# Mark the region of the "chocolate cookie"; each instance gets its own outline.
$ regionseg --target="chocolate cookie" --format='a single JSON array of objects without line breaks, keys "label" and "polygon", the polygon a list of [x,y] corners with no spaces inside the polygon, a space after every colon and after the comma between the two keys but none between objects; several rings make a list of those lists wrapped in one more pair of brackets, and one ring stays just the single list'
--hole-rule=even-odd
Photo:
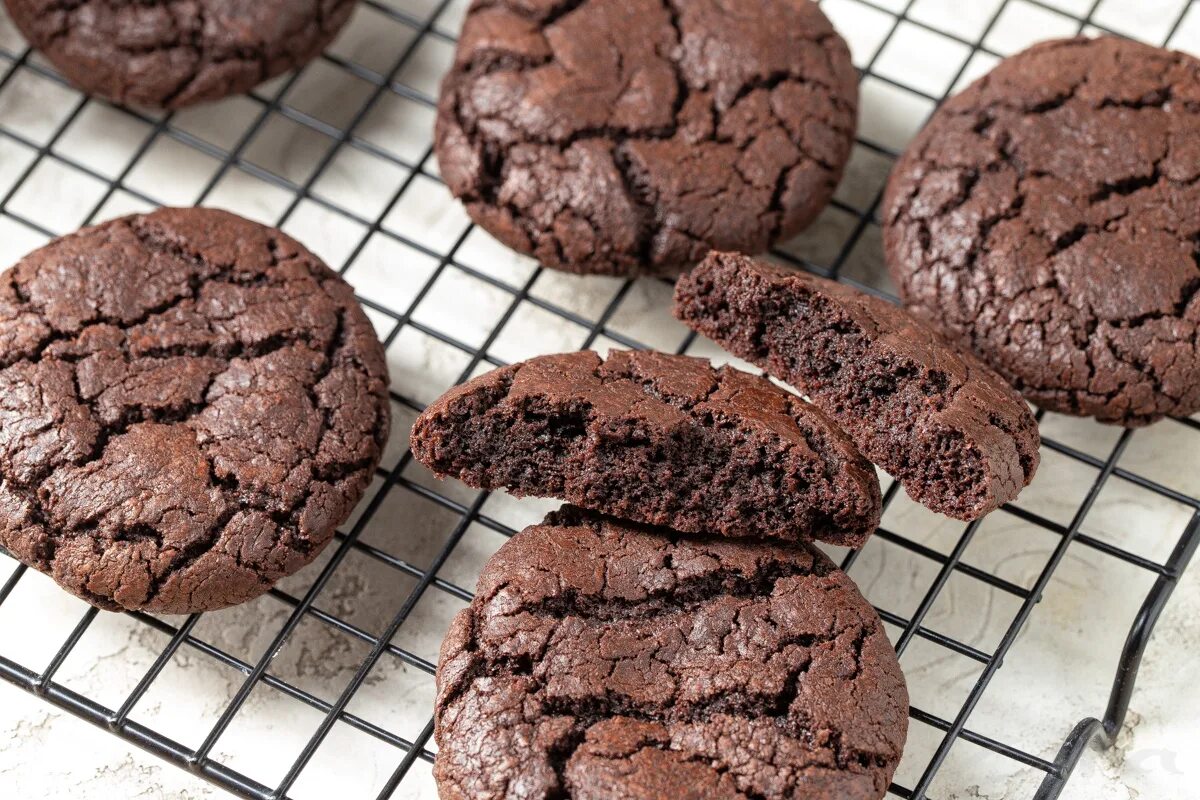
[{"label": "chocolate cookie", "polygon": [[941,108],[897,164],[884,202],[885,238],[889,268],[908,306],[965,346],[972,347],[1033,402],[1045,408],[1132,427],[1169,415],[1189,415],[1200,409],[1200,101],[1200,59],[1117,38],[1079,39],[1045,42],[1007,59]]},{"label": "chocolate cookie", "polygon": [[966,352],[961,352],[898,307],[843,285],[734,254],[714,253],[676,284],[675,316],[736,355],[754,363],[804,392],[812,401],[834,417],[865,455],[898,479],[914,499],[939,512],[961,519],[976,519],[1012,499],[1030,482],[1038,465],[1040,440],[1036,421],[1018,395],[995,373]]},{"label": "chocolate cookie", "polygon": [[881,503],[878,477],[846,437],[823,413],[763,378],[725,367],[717,370],[701,359],[647,352],[612,352],[607,359],[588,351],[541,357],[494,371],[454,389],[430,406],[414,425],[411,436],[412,455],[440,476],[453,476],[476,488],[509,490],[515,494],[554,497],[612,515],[682,531],[796,540],[815,538],[846,546],[860,546],[878,525]]},{"label": "chocolate cookie", "polygon": [[810,546],[685,537],[568,508],[507,541],[483,570],[474,601],[456,617],[442,646],[437,676],[435,777],[443,800],[537,799],[780,798],[875,800],[884,796],[906,740],[908,700],[904,679],[878,616],[846,575]]},{"label": "chocolate cookie", "polygon": [[475,0],[468,13],[453,67],[442,85],[435,148],[443,176],[477,222],[511,247],[560,270],[610,275],[671,274],[698,261],[711,246],[758,252],[806,227],[830,199],[851,150],[856,117],[857,79],[847,47],[814,2],[807,0],[538,0]]},{"label": "chocolate cookie", "polygon": [[19,31],[77,88],[120,104],[167,108],[179,108],[248,91],[260,83],[310,61],[323,51],[350,17],[355,0],[58,0],[4,0]]},{"label": "chocolate cookie", "polygon": [[63,587],[101,608],[187,613],[224,607],[254,598],[313,560],[364,493],[388,433],[389,412],[383,351],[347,284],[289,236],[225,212],[198,209],[170,209],[116,220],[55,240],[0,276],[0,543],[22,561],[54,577]]}]

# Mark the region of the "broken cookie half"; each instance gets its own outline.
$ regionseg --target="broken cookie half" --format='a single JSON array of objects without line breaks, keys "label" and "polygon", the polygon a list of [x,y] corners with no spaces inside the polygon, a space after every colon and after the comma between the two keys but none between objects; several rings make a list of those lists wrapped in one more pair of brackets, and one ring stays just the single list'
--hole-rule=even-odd
[{"label": "broken cookie half", "polygon": [[730,253],[715,252],[676,285],[674,313],[680,320],[740,358],[746,359],[799,390],[837,421],[866,456],[896,478],[915,500],[938,512],[963,520],[977,519],[1013,499],[1032,479],[1038,465],[1040,440],[1036,419],[1012,387],[977,358],[952,346],[939,334],[898,307],[841,284]]},{"label": "broken cookie half", "polygon": [[873,468],[825,413],[764,379],[729,367],[715,369],[702,359],[648,352],[614,352],[607,357],[586,351],[541,357],[493,371],[452,390],[428,408],[414,425],[411,438],[413,455],[440,476],[453,476],[478,489],[507,489],[515,494],[553,497],[621,518],[693,532],[794,541],[817,539],[844,546],[859,547],[879,524],[881,505],[879,482]]}]

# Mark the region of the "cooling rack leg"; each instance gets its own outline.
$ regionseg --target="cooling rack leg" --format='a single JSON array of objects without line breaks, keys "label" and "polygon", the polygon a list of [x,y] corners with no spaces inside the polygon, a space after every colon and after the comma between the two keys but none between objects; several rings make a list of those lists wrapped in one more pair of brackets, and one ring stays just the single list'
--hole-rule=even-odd
[{"label": "cooling rack leg", "polygon": [[1068,736],[1055,759],[1057,770],[1045,777],[1033,800],[1056,800],[1061,794],[1087,747],[1094,742],[1104,749],[1111,747],[1124,722],[1145,649],[1161,614],[1200,543],[1200,513],[1196,513],[1184,531],[1167,564],[1164,573],[1156,580],[1133,623],[1124,645],[1104,719],[1088,718],[1078,723]]}]

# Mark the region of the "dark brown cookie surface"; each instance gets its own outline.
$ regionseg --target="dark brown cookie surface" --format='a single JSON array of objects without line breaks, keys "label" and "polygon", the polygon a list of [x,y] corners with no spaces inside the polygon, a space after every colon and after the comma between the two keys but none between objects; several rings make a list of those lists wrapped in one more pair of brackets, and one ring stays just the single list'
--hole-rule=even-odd
[{"label": "dark brown cookie surface", "polygon": [[4,0],[15,23],[33,47],[41,51],[77,88],[120,104],[152,107],[179,108],[248,91],[258,84],[310,61],[322,52],[347,21],[354,7],[354,0],[70,0]]},{"label": "dark brown cookie surface", "polygon": [[440,476],[453,476],[476,488],[511,490],[514,494],[554,497],[604,513],[687,532],[797,540],[816,538],[848,546],[860,546],[878,525],[881,504],[878,478],[846,436],[820,411],[760,377],[729,368],[714,369],[706,360],[648,352],[614,351],[605,359],[590,351],[540,357],[494,371],[454,389],[430,406],[414,425],[411,438],[413,455]]},{"label": "dark brown cookie surface", "polygon": [[560,270],[601,274],[674,273],[700,259],[711,246],[758,252],[806,227],[831,197],[853,143],[858,84],[847,47],[815,4],[806,0],[537,0],[476,0],[468,13],[454,64],[442,87],[436,139],[440,172],[475,220],[509,246]]},{"label": "dark brown cookie surface", "polygon": [[1200,61],[1190,56],[1113,38],[1049,41],[1009,58],[943,106],[895,167],[885,202],[885,239],[889,268],[908,307],[984,358],[1035,403],[1047,409],[1136,426],[1167,415],[1188,415],[1200,409],[1200,154]]},{"label": "dark brown cookie surface", "polygon": [[884,795],[906,739],[908,700],[903,676],[880,620],[848,577],[811,546],[683,537],[567,508],[507,542],[484,568],[473,603],[456,617],[441,650],[437,680],[435,777],[444,800],[508,798],[692,798],[804,798],[808,800],[876,800]]},{"label": "dark brown cookie surface", "polygon": [[0,275],[0,543],[19,559],[52,576],[64,587],[101,608],[183,613],[219,608],[254,598],[313,559],[364,493],[387,435],[390,417],[382,348],[347,284],[289,236],[225,212],[200,209],[169,209],[114,221],[56,240]]},{"label": "dark brown cookie surface", "polygon": [[934,510],[962,519],[976,519],[1012,499],[1030,482],[1039,463],[1038,425],[1024,402],[1000,377],[968,353],[957,350],[935,332],[894,305],[840,284],[734,254],[714,253],[677,283],[674,314],[694,329],[805,393],[814,403],[833,416],[866,456],[899,480],[912,497]]}]

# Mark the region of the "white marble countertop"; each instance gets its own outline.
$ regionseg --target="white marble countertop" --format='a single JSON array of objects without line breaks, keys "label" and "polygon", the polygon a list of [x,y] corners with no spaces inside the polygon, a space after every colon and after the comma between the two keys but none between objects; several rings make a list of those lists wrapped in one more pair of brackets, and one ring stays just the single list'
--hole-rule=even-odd
[{"label": "white marble countertop", "polygon": [[[679,348],[686,333],[668,314],[669,287],[657,281],[622,282],[542,272],[469,226],[426,158],[433,114],[425,104],[385,90],[354,131],[362,147],[340,146],[302,119],[342,129],[372,93],[372,84],[328,59],[258,91],[296,113],[283,115],[258,99],[238,98],[173,116],[165,125],[78,96],[51,79],[35,55],[27,66],[0,57],[0,198],[28,173],[0,210],[0,263],[9,264],[52,234],[156,203],[218,205],[285,228],[346,274],[360,294],[380,307],[403,312],[420,295],[408,326],[378,309],[368,313],[386,338],[394,391],[419,405],[436,397],[471,365],[471,354],[430,333],[445,333],[476,349],[500,326],[486,352],[502,362],[581,346],[587,330],[548,309],[559,308],[590,322],[609,309],[606,331],[666,350]],[[857,65],[872,67],[862,86],[860,135],[884,150],[901,150],[939,96],[1036,39],[1075,33],[1089,8],[1097,24],[1161,44],[1186,7],[1182,0],[1007,0],[826,0],[821,4],[850,41]],[[1151,573],[1075,541],[968,723],[968,729],[1051,761],[1076,721],[1103,711],[1124,637],[1151,582]],[[1200,571],[1198,566],[1177,591],[1148,650],[1126,727],[1113,751],[1086,754],[1064,798],[1200,798],[1200,672]],[[51,798],[218,798],[228,794],[0,681],[0,796]],[[129,716],[191,748],[199,745],[246,677],[185,644]],[[214,759],[267,785],[278,783],[321,721],[321,713],[260,684],[211,752]],[[117,709],[161,652],[169,638],[128,616],[100,613],[55,676],[56,683]],[[1105,483],[1080,530],[1093,539],[1163,562],[1191,516],[1191,509],[1115,476]],[[42,670],[87,609],[42,576],[27,572],[0,610],[0,654],[30,669]],[[339,721],[289,794],[295,798],[374,797],[404,753]],[[270,676],[333,703],[358,669],[370,646],[307,615],[270,660]],[[417,580],[352,549],[316,600],[316,607],[377,636],[401,607]],[[360,540],[422,570],[437,557],[459,516],[403,486],[396,486],[362,533]],[[1020,600],[956,570],[924,619],[925,627],[991,653],[1012,621]],[[347,711],[412,741],[431,714],[433,683],[427,672],[385,653]],[[984,520],[962,560],[1026,589],[1035,582],[1060,537],[1003,511]],[[877,537],[850,570],[871,602],[905,619],[912,615],[938,573],[939,562]],[[1043,774],[960,738],[930,789],[933,798],[1031,798]],[[858,218],[845,209],[868,209],[891,165],[875,149],[859,146],[838,197],[841,204],[783,250],[827,266],[843,247]],[[1122,469],[1200,497],[1200,433],[1171,420],[1133,434],[1119,462]],[[901,657],[916,708],[953,720],[983,666],[917,636]],[[269,597],[200,619],[192,635],[252,665],[260,659],[293,607]],[[1048,451],[1038,476],[1016,505],[1065,527],[1097,475],[1095,467]],[[368,71],[386,73],[418,31],[365,4],[331,53]],[[437,18],[394,77],[397,84],[429,97],[448,62],[465,0],[458,0]],[[463,601],[431,587],[391,643],[433,662],[446,623]],[[964,527],[916,506],[900,494],[885,513],[884,527],[943,556],[953,551]],[[474,522],[438,575],[466,589],[503,536]],[[1043,435],[1103,460],[1121,431],[1050,414]],[[877,229],[872,223],[849,253],[843,273],[884,288]],[[897,782],[913,786],[943,734],[915,721]],[[483,506],[483,515],[513,529],[538,520],[550,505],[494,495]],[[477,496],[408,464],[402,478],[466,504]],[[419,759],[394,797],[436,798],[428,762]],[[1170,45],[1200,53],[1200,6],[1190,6]],[[401,459],[414,410],[399,403],[386,469]],[[304,595],[333,552],[281,585],[293,598]],[[436,9],[436,0],[385,0],[420,24]],[[261,178],[263,169],[296,185],[311,182],[311,195],[292,208],[293,193]],[[0,51],[21,54],[24,46],[0,10]],[[451,266],[439,271],[436,254],[445,253],[466,233]],[[718,349],[700,339],[686,351],[723,359]],[[218,156],[240,146],[240,165],[225,165]],[[0,556],[0,583],[16,565]],[[965,45],[982,37],[986,53]]]}]

